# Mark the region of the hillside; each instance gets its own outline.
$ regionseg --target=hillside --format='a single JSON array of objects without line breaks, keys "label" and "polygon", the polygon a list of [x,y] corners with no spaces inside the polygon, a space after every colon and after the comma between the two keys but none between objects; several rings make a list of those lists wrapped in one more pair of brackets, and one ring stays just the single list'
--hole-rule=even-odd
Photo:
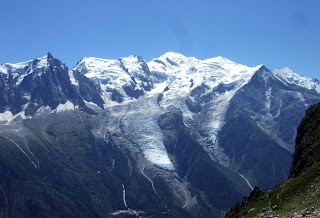
[{"label": "hillside", "polygon": [[244,198],[241,205],[238,203],[232,207],[226,217],[295,217],[299,217],[303,216],[308,217],[316,217],[320,216],[320,160],[319,156],[320,142],[320,104],[317,104],[310,107],[307,111],[305,116],[302,120],[298,129],[296,141],[296,148],[294,153],[293,160],[288,180],[278,185],[273,189],[264,193],[257,187],[250,193],[249,197]]},{"label": "hillside", "polygon": [[115,59],[106,59],[91,57],[83,57],[73,69],[68,68],[64,63],[50,54],[26,62],[0,64],[0,217],[46,217],[50,215],[58,217],[111,217],[116,216],[163,217],[224,217],[225,211],[247,194],[257,185],[264,191],[272,188],[287,178],[293,154],[297,128],[308,107],[320,101],[320,82],[297,74],[287,69],[272,71],[263,65],[249,67],[219,56],[204,60],[169,52],[148,62],[137,55]]}]

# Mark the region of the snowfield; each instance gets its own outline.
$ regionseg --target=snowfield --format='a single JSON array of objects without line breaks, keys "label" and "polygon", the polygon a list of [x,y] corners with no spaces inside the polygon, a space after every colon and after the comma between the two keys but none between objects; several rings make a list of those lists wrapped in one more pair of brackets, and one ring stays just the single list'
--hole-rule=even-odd
[{"label": "snowfield", "polygon": [[[224,123],[224,118],[230,101],[237,91],[250,81],[252,77],[262,66],[250,67],[236,63],[224,57],[217,57],[204,60],[200,60],[194,57],[189,57],[173,52],[169,52],[148,62],[141,57],[134,55],[118,59],[106,59],[91,57],[84,57],[73,70],[69,70],[68,74],[72,85],[78,91],[79,83],[74,75],[74,71],[78,71],[87,77],[94,80],[99,84],[101,91],[101,96],[104,102],[104,109],[110,112],[112,117],[108,128],[110,132],[121,132],[128,136],[132,141],[143,153],[147,160],[155,165],[165,169],[174,171],[175,167],[170,160],[163,142],[162,133],[158,125],[157,120],[160,115],[173,106],[182,111],[184,123],[191,131],[203,147],[212,157],[224,155],[217,142],[217,135]],[[47,56],[31,61],[14,64],[0,64],[0,74],[6,78],[10,75],[17,80],[15,84],[17,88],[25,76],[33,73],[37,76],[41,76],[49,65],[50,53]],[[298,75],[288,68],[284,68],[271,71],[275,76],[285,84],[294,84],[320,93],[320,81]],[[68,100],[65,104],[60,104],[55,108],[39,109],[37,113],[52,111],[51,113],[79,109],[78,105]],[[27,119],[23,110],[14,116],[9,109],[0,113],[0,122],[7,124],[18,118]],[[270,110],[272,91],[271,89],[266,92],[266,108]],[[129,97],[127,86],[132,91],[141,91],[141,95],[137,97]],[[94,110],[99,107],[93,102],[85,101],[86,105]],[[112,97],[116,93],[124,99],[116,102]],[[30,96],[26,95],[25,99],[30,102]],[[24,109],[30,103],[26,102]]]},{"label": "snowfield", "polygon": [[[175,168],[168,155],[163,142],[162,133],[157,123],[158,117],[167,110],[170,106],[174,106],[182,111],[185,124],[192,128],[197,129],[200,122],[202,123],[201,131],[205,131],[208,137],[201,137],[200,143],[209,151],[217,148],[216,140],[218,131],[224,123],[224,115],[228,107],[228,103],[239,88],[246,84],[252,76],[261,66],[251,68],[246,66],[235,63],[223,57],[218,57],[205,60],[200,60],[193,57],[186,57],[177,53],[169,52],[156,59],[154,59],[147,63],[142,59],[134,55],[127,58],[122,58],[118,60],[109,60],[97,58],[83,58],[74,69],[82,73],[89,78],[92,78],[100,82],[101,89],[106,90],[109,88],[115,89],[125,96],[125,102],[119,103],[110,100],[110,93],[104,92],[105,108],[109,110],[114,120],[109,123],[109,131],[125,133],[143,153],[147,160],[160,167],[169,170],[174,170]],[[131,99],[125,95],[123,87],[128,84],[134,79],[138,86],[141,87],[142,82],[139,78],[148,77],[149,72],[152,75],[166,75],[166,81],[155,83],[153,89],[138,99]],[[191,112],[186,103],[186,99],[193,101],[198,101],[197,96],[190,95],[194,89],[205,85],[207,90],[200,95],[213,95],[211,91],[223,86],[228,90],[224,92],[217,92],[208,102],[198,102],[206,109],[198,113]],[[161,93],[162,99],[157,98]]]}]

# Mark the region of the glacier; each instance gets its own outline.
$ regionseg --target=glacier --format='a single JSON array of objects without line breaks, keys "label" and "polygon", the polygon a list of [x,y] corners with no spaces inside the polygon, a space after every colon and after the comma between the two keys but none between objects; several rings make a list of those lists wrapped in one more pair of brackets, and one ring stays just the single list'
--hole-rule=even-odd
[{"label": "glacier", "polygon": [[[173,106],[182,112],[184,124],[188,127],[197,140],[213,159],[226,166],[228,165],[228,161],[219,145],[217,138],[218,133],[225,122],[224,118],[230,101],[238,90],[250,81],[252,77],[263,65],[252,67],[239,64],[220,56],[204,60],[193,57],[187,57],[179,53],[169,52],[148,62],[137,55],[115,59],[107,59],[91,57],[84,57],[72,70],[67,70],[72,85],[78,90],[80,86],[74,72],[76,71],[97,82],[101,90],[101,96],[104,102],[103,109],[109,112],[113,118],[107,125],[110,132],[122,132],[132,139],[133,143],[140,149],[148,160],[155,165],[168,170],[174,170],[175,168],[168,155],[163,142],[162,133],[157,124],[158,117]],[[41,76],[49,65],[49,59],[53,57],[49,52],[46,56],[30,61],[13,64],[0,64],[0,73],[7,77],[11,74],[16,80],[15,86],[19,86],[25,76],[33,73],[37,76]],[[272,70],[275,76],[285,84],[294,84],[309,90],[313,89],[320,93],[320,81],[298,75],[288,68]],[[8,110],[0,113],[0,122],[9,123],[19,117],[26,119],[24,111],[30,101],[30,96],[25,95],[26,103],[23,110],[14,115]],[[78,105],[68,100],[64,103],[60,103],[57,107],[46,110],[39,109],[38,114],[42,111],[61,112],[67,110],[79,109]],[[270,110],[272,90],[270,89],[266,94],[266,108]],[[86,106],[94,110],[100,108],[93,102],[83,100]],[[128,87],[131,92],[139,91],[139,96],[129,96]],[[121,101],[115,101],[113,96],[115,93],[120,96]],[[62,68],[66,67],[62,63]]]},{"label": "glacier", "polygon": [[[244,193],[259,185],[266,189],[285,177],[290,160],[295,128],[305,109],[320,98],[318,80],[303,77],[286,68],[271,71],[262,65],[251,67],[239,64],[221,56],[203,60],[173,52],[169,52],[148,62],[137,54],[113,60],[93,57],[85,57],[72,69],[67,68],[64,64],[50,55],[27,62],[0,65],[0,134],[4,140],[33,169],[44,169],[46,162],[43,157],[32,145],[37,144],[44,148],[54,146],[59,158],[65,155],[73,173],[74,165],[73,150],[86,155],[79,161],[90,161],[91,173],[92,181],[113,182],[111,189],[119,198],[112,210],[108,211],[109,215],[129,214],[138,216],[155,213],[145,208],[146,202],[139,203],[135,199],[143,199],[146,195],[151,208],[155,205],[157,213],[166,214],[173,212],[171,203],[190,212],[196,207],[208,206],[214,209],[210,212],[219,213],[227,209],[231,196],[241,199]],[[135,195],[139,185],[142,195]],[[65,148],[72,150],[70,154]],[[153,200],[159,204],[154,205]]]},{"label": "glacier", "polygon": [[128,136],[131,140],[144,154],[146,159],[152,163],[158,166],[168,170],[174,170],[174,167],[168,155],[165,147],[163,143],[163,138],[162,133],[158,125],[158,116],[164,111],[157,105],[157,94],[153,94],[143,98],[130,102],[108,108],[112,116],[112,121],[108,122],[107,127],[111,133],[123,133]]},{"label": "glacier", "polygon": [[[252,76],[262,65],[251,68],[231,61],[227,58],[219,57],[203,60],[192,57],[185,57],[184,55],[172,52],[168,52],[160,57],[152,60],[146,63],[145,60],[135,55],[117,60],[111,60],[91,57],[82,59],[74,69],[81,72],[87,77],[99,81],[105,103],[103,107],[110,112],[113,118],[112,122],[108,123],[108,128],[110,132],[120,132],[126,134],[143,153],[148,160],[155,165],[168,170],[174,170],[175,168],[168,155],[163,142],[162,133],[157,123],[157,120],[159,116],[173,106],[177,108],[182,112],[185,125],[191,128],[197,137],[198,141],[215,159],[220,159],[214,155],[222,152],[219,148],[217,142],[217,134],[224,122],[224,114],[228,107],[228,103],[235,93],[238,90],[249,81]],[[136,100],[125,95],[123,87],[133,81],[137,84],[137,88],[141,89],[143,82],[141,78],[160,74],[160,75],[166,75],[166,79],[162,81],[153,80],[152,89]],[[195,113],[189,109],[186,100],[197,101],[197,97],[205,96],[210,95],[211,99],[205,102],[200,102],[201,106],[206,109],[201,112]],[[107,89],[115,89],[124,96],[124,102],[116,102],[111,100]],[[199,96],[192,96],[191,94],[194,89],[201,86],[206,86],[206,91]],[[206,137],[198,135],[200,123],[202,124],[201,131],[206,133]],[[227,90],[223,92],[212,93],[212,91],[220,87]]]}]

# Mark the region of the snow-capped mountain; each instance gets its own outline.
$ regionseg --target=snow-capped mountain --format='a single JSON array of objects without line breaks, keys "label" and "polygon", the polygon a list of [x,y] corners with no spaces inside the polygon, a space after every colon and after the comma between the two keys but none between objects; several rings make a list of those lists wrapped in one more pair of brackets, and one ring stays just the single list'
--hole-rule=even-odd
[{"label": "snow-capped mountain", "polygon": [[[79,108],[84,111],[93,112],[86,106],[85,101],[94,103],[102,107],[103,103],[100,92],[100,88],[90,80],[79,73],[69,70],[65,65],[48,53],[45,57],[17,64],[4,64],[0,65],[1,96],[0,100],[1,108],[0,112],[7,115],[2,117],[8,118],[8,121],[19,117],[23,119],[30,118],[37,113],[47,109],[52,110],[56,109],[61,110],[62,108],[71,109]],[[4,122],[7,119],[1,118]]]},{"label": "snow-capped mountain", "polygon": [[126,58],[122,58],[118,60],[110,60],[90,57],[84,58],[80,61],[74,69],[76,71],[78,71],[85,75],[86,77],[91,78],[99,82],[101,87],[106,104],[109,105],[113,103],[109,101],[111,100],[120,103],[126,100],[133,98],[138,98],[142,95],[147,91],[149,91],[153,88],[153,84],[148,67],[146,63],[142,58],[135,55]]},{"label": "snow-capped mountain", "polygon": [[286,67],[284,68],[272,70],[272,73],[278,78],[286,83],[290,84],[294,84],[310,90],[315,90],[320,93],[320,82],[319,80],[310,78],[296,74],[295,72],[290,69]]},{"label": "snow-capped mountain", "polygon": [[[239,64],[221,56],[205,60],[170,52],[148,62],[141,57],[134,55],[116,60],[88,57],[83,58],[74,68],[70,69],[50,54],[36,60],[15,64],[0,64],[0,144],[8,144],[7,150],[21,156],[20,160],[12,159],[0,153],[1,157],[6,158],[13,163],[21,160],[31,172],[42,167],[51,169],[38,174],[50,177],[47,172],[56,173],[54,166],[60,166],[64,163],[63,172],[74,172],[83,179],[87,172],[92,172],[90,176],[84,178],[91,184],[103,182],[104,192],[113,193],[116,204],[111,203],[102,195],[91,194],[99,192],[94,185],[89,188],[92,199],[97,199],[93,207],[100,216],[123,214],[149,215],[164,213],[179,216],[186,214],[193,216],[217,216],[257,185],[266,190],[286,178],[290,166],[296,130],[305,111],[311,105],[320,101],[319,81],[301,76],[286,68],[271,71],[262,65],[250,67]],[[94,180],[94,176],[106,176],[110,179]],[[102,208],[100,203],[104,201],[113,206]],[[59,156],[59,162],[49,156]],[[82,187],[80,180],[75,182]],[[136,198],[142,199],[137,203]]]},{"label": "snow-capped mountain", "polygon": [[[170,52],[163,55],[158,59],[154,59],[148,63],[149,67],[147,65],[141,66],[146,62],[141,58],[134,56],[117,60],[107,60],[92,58],[85,58],[73,69],[81,72],[89,78],[93,78],[100,82],[103,93],[107,93],[110,90],[115,90],[122,96],[124,101],[118,103],[124,103],[129,100],[129,105],[122,106],[118,105],[110,106],[110,97],[105,99],[105,105],[111,111],[116,108],[116,115],[123,109],[121,121],[123,121],[130,115],[132,116],[131,121],[124,125],[125,127],[134,126],[127,132],[137,131],[137,143],[145,154],[148,160],[160,166],[166,165],[169,170],[174,168],[165,151],[163,144],[160,130],[157,126],[157,117],[169,107],[174,106],[178,108],[182,111],[185,124],[194,126],[194,129],[198,129],[200,121],[202,124],[201,131],[206,133],[208,137],[200,139],[206,144],[205,149],[215,147],[215,143],[218,131],[221,127],[224,121],[224,114],[228,108],[228,103],[237,90],[249,81],[252,75],[258,70],[260,66],[252,68],[243,65],[237,64],[225,58],[219,57],[202,61],[195,58],[189,58],[179,54]],[[152,83],[151,75],[160,75],[166,75],[166,81],[147,86],[154,88],[148,92],[141,85],[145,81]],[[125,88],[131,85],[137,90],[140,90],[147,94],[142,98],[137,99],[135,102],[130,101],[132,98]],[[134,121],[138,117],[145,122],[151,117],[155,117],[145,126]],[[134,110],[129,112],[127,111],[133,106]],[[141,78],[146,78],[142,83]],[[155,125],[155,129],[150,127]],[[143,127],[147,129],[138,129]],[[205,107],[202,111],[201,107]],[[164,160],[163,164],[160,160]]]},{"label": "snow-capped mountain", "polygon": [[16,79],[17,80],[15,84],[15,85],[19,85],[25,76],[30,75],[28,74],[33,74],[36,76],[41,76],[44,71],[49,65],[49,59],[51,58],[51,54],[49,52],[49,54],[41,58],[36,59],[32,61],[23,62],[15,64],[4,64],[0,65],[0,69],[1,73],[5,74],[8,76],[12,76],[12,79]]},{"label": "snow-capped mountain", "polygon": [[171,105],[179,107],[182,111],[187,125],[191,125],[195,123],[194,121],[200,121],[203,129],[208,132],[209,138],[209,144],[214,145],[217,133],[223,122],[225,112],[228,106],[228,103],[237,90],[249,81],[253,74],[258,70],[260,66],[251,68],[246,66],[235,63],[223,57],[218,57],[201,61],[195,58],[187,58],[180,54],[176,54],[171,52],[149,62],[151,72],[161,72],[168,75],[166,83],[166,88],[161,97],[160,105],[165,108]]}]

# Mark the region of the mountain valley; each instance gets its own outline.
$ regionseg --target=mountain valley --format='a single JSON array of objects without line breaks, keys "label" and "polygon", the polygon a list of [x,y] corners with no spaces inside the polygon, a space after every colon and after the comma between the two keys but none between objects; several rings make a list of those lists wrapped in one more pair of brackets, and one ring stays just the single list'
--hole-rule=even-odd
[{"label": "mountain valley", "polygon": [[86,57],[79,61],[74,68],[70,69],[49,53],[44,57],[21,63],[0,65],[0,191],[0,217],[125,217],[129,216],[148,217],[223,217],[226,210],[257,186],[266,192],[287,178],[295,146],[296,131],[305,112],[311,105],[320,102],[320,82],[297,74],[287,68],[270,70],[263,65],[248,67],[222,57],[201,60],[176,53],[170,52],[148,62],[136,55],[116,60]]}]

